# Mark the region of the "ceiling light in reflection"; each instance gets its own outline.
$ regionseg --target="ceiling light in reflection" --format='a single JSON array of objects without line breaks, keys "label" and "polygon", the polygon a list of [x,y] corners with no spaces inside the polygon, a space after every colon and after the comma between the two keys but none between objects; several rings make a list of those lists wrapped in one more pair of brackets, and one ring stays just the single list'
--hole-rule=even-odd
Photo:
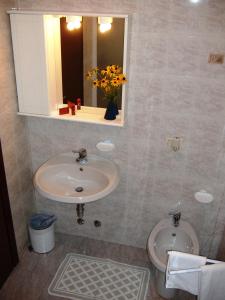
[{"label": "ceiling light in reflection", "polygon": [[112,25],[113,19],[112,17],[98,17],[98,24],[100,25],[99,28],[100,32],[103,33],[111,29]]},{"label": "ceiling light in reflection", "polygon": [[201,1],[199,0],[190,0],[191,3],[199,3]]},{"label": "ceiling light in reflection", "polygon": [[100,28],[99,26],[100,32],[102,32],[103,33],[111,29],[112,26],[111,23],[107,23],[103,24],[100,24]]},{"label": "ceiling light in reflection", "polygon": [[82,17],[80,16],[67,16],[66,19],[67,25],[67,29],[71,31],[75,29],[79,29],[81,26]]}]

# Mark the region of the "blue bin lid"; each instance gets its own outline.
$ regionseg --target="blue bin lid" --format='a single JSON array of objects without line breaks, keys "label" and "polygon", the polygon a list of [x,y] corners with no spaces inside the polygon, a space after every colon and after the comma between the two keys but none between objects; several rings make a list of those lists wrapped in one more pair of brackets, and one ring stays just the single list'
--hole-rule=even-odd
[{"label": "blue bin lid", "polygon": [[38,230],[42,230],[47,228],[51,226],[56,220],[57,219],[55,215],[53,215],[42,213],[37,213],[32,215],[29,221],[29,224],[32,229]]}]

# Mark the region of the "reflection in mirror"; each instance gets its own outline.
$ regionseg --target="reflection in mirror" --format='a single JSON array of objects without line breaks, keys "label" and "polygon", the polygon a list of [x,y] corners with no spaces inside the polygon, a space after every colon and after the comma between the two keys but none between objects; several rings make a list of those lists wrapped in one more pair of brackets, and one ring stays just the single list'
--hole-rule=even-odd
[{"label": "reflection in mirror", "polygon": [[[107,103],[101,90],[92,87],[91,82],[86,80],[86,75],[88,71],[98,66],[101,69],[108,65],[116,65],[123,66],[124,38],[124,32],[125,22],[124,18],[100,17],[92,17],[86,16],[80,17],[72,16],[60,17],[61,47],[62,73],[63,96],[65,104],[69,100],[74,102],[77,98],[81,98],[81,104],[86,106],[101,107],[106,107]],[[122,91],[120,90],[118,98],[118,108],[121,109],[121,105]]]}]

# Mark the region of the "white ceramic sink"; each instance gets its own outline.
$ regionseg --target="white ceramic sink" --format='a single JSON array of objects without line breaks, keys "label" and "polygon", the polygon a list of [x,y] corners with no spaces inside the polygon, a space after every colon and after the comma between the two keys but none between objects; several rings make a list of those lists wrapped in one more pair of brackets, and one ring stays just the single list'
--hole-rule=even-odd
[{"label": "white ceramic sink", "polygon": [[117,187],[119,180],[119,171],[117,165],[111,161],[97,156],[91,155],[87,155],[88,161],[86,164],[81,164],[77,162],[73,153],[64,153],[49,160],[38,169],[34,177],[34,186],[41,195],[49,199],[66,203],[85,203],[94,201],[103,198],[109,194]]},{"label": "white ceramic sink", "polygon": [[172,250],[184,252],[199,255],[199,245],[197,237],[195,232],[192,226],[187,222],[181,220],[178,227],[174,227],[172,223],[171,219],[164,219],[157,224],[153,229],[149,237],[148,242],[148,250],[150,258],[155,267],[161,271],[164,272],[166,268],[167,260],[168,256],[167,251]]}]

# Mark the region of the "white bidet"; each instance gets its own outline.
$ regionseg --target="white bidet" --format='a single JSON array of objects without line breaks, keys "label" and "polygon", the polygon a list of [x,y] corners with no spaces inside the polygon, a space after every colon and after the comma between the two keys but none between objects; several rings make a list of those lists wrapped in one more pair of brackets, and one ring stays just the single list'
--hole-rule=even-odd
[{"label": "white bidet", "polygon": [[150,234],[148,241],[147,247],[150,259],[152,263],[156,269],[156,281],[157,291],[163,298],[169,299],[173,297],[175,293],[175,289],[167,289],[165,286],[165,274],[168,256],[167,251],[172,250],[180,251],[184,252],[199,255],[199,245],[197,237],[195,232],[192,226],[188,223],[184,221],[180,221],[178,227],[175,227],[171,221],[171,219],[164,219],[155,226]]}]

